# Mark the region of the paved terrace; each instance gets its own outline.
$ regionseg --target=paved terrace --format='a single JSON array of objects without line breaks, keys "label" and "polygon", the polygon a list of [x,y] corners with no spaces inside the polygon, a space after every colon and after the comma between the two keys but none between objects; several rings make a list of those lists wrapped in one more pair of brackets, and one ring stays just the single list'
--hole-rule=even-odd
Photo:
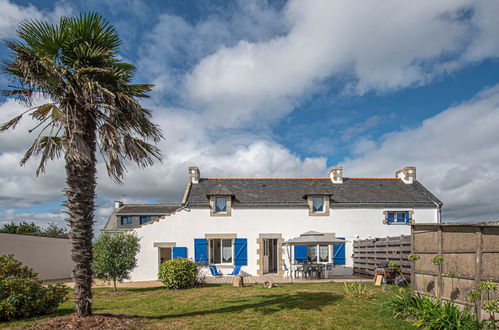
[{"label": "paved terrace", "polygon": [[[292,283],[307,283],[330,282],[353,282],[374,283],[371,278],[343,275],[345,276],[335,276],[329,279],[307,280],[309,279],[293,279]],[[249,284],[269,282],[276,283],[290,283],[290,279],[277,275],[264,275],[262,276],[244,276],[244,283]],[[117,283],[117,287],[122,288],[140,288],[159,287],[164,285],[158,281],[138,281],[136,282],[129,282]],[[219,276],[215,277],[211,276],[206,276],[205,283],[210,284],[232,284],[234,276]],[[113,283],[99,280],[94,280],[93,287],[96,288],[111,287]],[[51,281],[45,281],[44,284],[53,284],[59,282],[63,282],[70,287],[74,287],[74,283],[68,279],[67,280]]]}]

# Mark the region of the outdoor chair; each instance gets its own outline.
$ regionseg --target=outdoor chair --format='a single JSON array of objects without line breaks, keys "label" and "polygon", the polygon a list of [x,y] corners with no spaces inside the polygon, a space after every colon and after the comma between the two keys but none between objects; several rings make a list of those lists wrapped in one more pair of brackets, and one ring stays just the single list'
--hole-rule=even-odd
[{"label": "outdoor chair", "polygon": [[241,268],[241,266],[240,265],[236,265],[233,270],[232,273],[231,273],[227,275],[239,275]]},{"label": "outdoor chair", "polygon": [[292,274],[290,270],[284,262],[282,265],[284,272],[284,278],[287,278],[291,277]]},{"label": "outdoor chair", "polygon": [[223,274],[219,272],[216,266],[212,265],[209,266],[210,271],[213,276],[222,276]]},{"label": "outdoor chair", "polygon": [[332,278],[334,264],[332,263],[328,263],[325,265],[324,274],[324,278]]}]

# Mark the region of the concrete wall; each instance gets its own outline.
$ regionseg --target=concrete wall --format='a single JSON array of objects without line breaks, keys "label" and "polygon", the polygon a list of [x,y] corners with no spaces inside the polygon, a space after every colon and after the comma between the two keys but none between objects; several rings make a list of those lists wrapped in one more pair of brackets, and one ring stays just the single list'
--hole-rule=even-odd
[{"label": "concrete wall", "polygon": [[[149,223],[134,230],[141,239],[141,249],[138,256],[138,266],[132,273],[132,281],[156,279],[159,265],[159,252],[154,243],[173,243],[178,247],[187,247],[188,258],[194,259],[194,238],[205,238],[205,234],[236,234],[238,238],[247,238],[248,265],[241,268],[244,274],[256,275],[258,271],[258,240],[261,234],[281,234],[284,240],[296,237],[303,233],[311,230],[320,232],[333,233],[338,237],[344,237],[351,242],[346,243],[346,267],[337,267],[335,272],[351,274],[353,268],[352,251],[352,243],[354,239],[361,238],[410,235],[410,225],[388,225],[383,223],[385,208],[331,208],[330,216],[308,216],[308,208],[242,208],[234,207],[230,217],[210,217],[210,208],[186,208],[172,216],[166,216],[155,222]],[[437,222],[437,209],[429,209],[415,208],[408,211],[414,211],[413,219],[417,222]],[[233,266],[220,267],[224,273],[228,272]],[[287,260],[286,249],[284,249],[284,259]]]},{"label": "concrete wall", "polygon": [[15,258],[24,264],[32,268],[39,273],[41,279],[45,280],[62,279],[67,279],[71,277],[71,271],[73,267],[73,263],[70,256],[71,246],[69,239],[52,238],[35,236],[20,235],[0,233],[0,255],[10,254],[14,254]]},{"label": "concrete wall", "polygon": [[[432,294],[440,292],[442,298],[455,301],[466,305],[466,293],[477,287],[481,280],[491,280],[499,282],[499,223],[444,223],[442,224],[416,224],[412,226],[412,253],[420,255],[420,260],[415,263],[412,274],[412,281],[413,289],[423,293],[428,291]],[[444,256],[444,260],[440,274],[438,267],[431,262],[432,258],[438,255]]]}]

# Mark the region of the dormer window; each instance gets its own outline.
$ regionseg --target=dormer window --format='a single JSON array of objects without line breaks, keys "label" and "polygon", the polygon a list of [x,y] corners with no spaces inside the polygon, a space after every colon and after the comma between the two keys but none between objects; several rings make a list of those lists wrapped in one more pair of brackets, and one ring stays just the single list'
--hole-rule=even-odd
[{"label": "dormer window", "polygon": [[328,216],[329,214],[330,206],[329,199],[329,195],[309,195],[308,198],[309,211],[309,215],[314,216]]},{"label": "dormer window", "polygon": [[221,197],[215,197],[215,213],[226,213],[227,211],[227,197],[223,196],[224,197],[220,196]]},{"label": "dormer window", "polygon": [[315,213],[320,213],[324,212],[324,197],[312,197],[312,212]]},{"label": "dormer window", "polygon": [[209,196],[210,198],[210,215],[213,216],[231,216],[232,204],[232,196],[228,195],[215,195],[213,196]]}]

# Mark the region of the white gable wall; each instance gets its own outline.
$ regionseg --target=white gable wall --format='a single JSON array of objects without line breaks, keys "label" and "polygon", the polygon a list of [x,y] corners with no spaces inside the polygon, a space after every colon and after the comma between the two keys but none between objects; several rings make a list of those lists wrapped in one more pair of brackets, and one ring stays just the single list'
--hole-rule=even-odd
[{"label": "white gable wall", "polygon": [[[345,252],[346,262],[345,267],[340,267],[335,271],[351,273],[352,269],[352,243],[357,237],[361,239],[401,235],[410,235],[410,225],[388,225],[383,223],[385,210],[414,210],[413,219],[418,223],[426,223],[437,222],[438,216],[436,208],[395,209],[371,208],[331,208],[329,216],[308,216],[308,208],[232,208],[232,217],[210,216],[210,208],[187,208],[173,215],[134,230],[140,238],[141,249],[138,255],[138,266],[132,273],[132,281],[156,280],[159,264],[158,248],[154,247],[154,243],[173,242],[178,247],[186,247],[188,258],[194,260],[194,238],[205,238],[205,234],[237,234],[237,238],[247,238],[248,265],[241,268],[245,274],[257,275],[257,239],[260,234],[270,233],[281,234],[285,240],[296,237],[307,231],[332,232],[338,237],[345,237],[348,241]],[[224,273],[230,272],[232,266],[226,268],[220,267]]]}]

